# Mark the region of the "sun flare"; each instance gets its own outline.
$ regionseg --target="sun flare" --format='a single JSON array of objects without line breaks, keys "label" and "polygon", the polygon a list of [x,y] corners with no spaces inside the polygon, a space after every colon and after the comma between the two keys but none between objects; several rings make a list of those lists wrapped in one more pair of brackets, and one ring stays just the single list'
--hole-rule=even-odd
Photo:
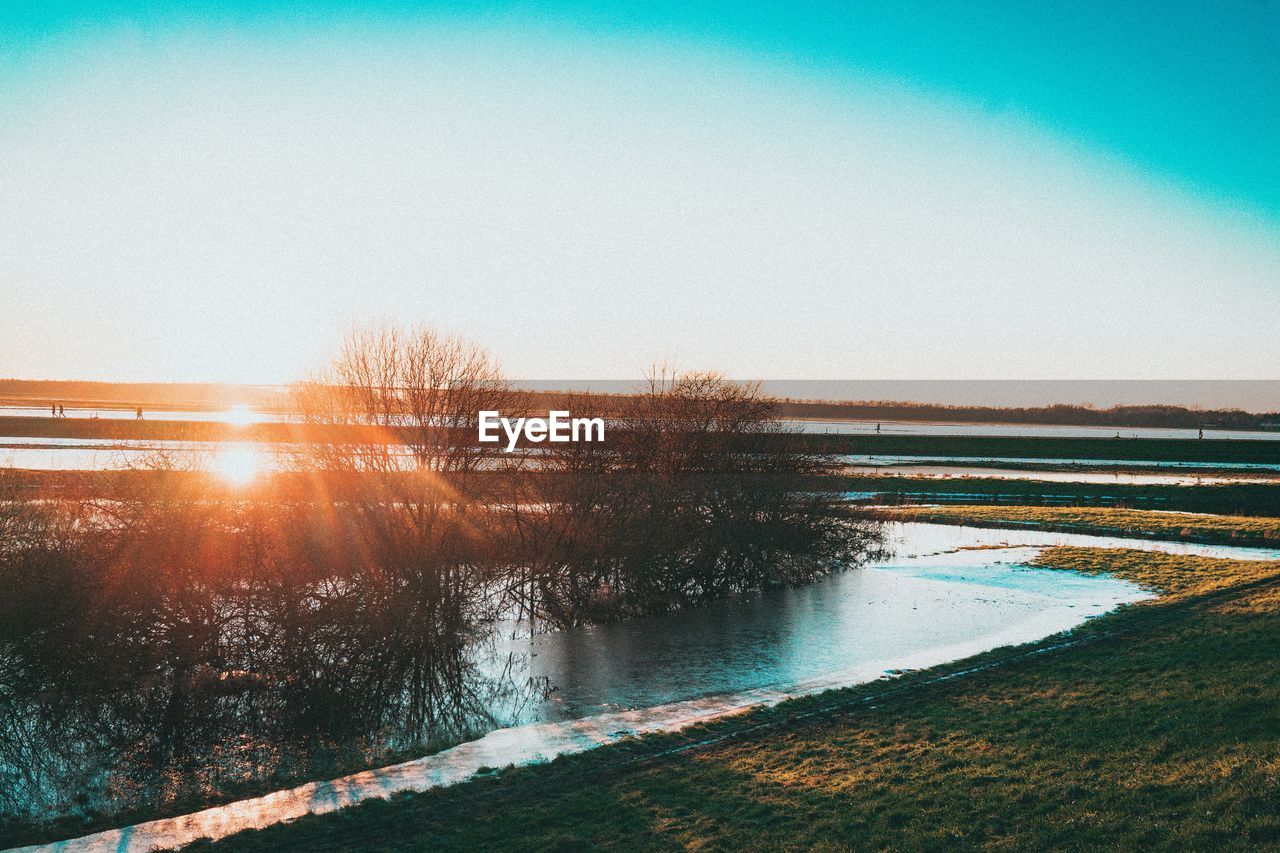
[{"label": "sun flare", "polygon": [[244,426],[260,422],[264,419],[262,414],[245,404],[237,404],[222,412],[221,419],[225,422],[237,426]]},{"label": "sun flare", "polygon": [[266,470],[266,463],[262,450],[250,444],[229,444],[219,448],[214,454],[210,465],[211,471],[228,484],[236,487],[249,485]]}]

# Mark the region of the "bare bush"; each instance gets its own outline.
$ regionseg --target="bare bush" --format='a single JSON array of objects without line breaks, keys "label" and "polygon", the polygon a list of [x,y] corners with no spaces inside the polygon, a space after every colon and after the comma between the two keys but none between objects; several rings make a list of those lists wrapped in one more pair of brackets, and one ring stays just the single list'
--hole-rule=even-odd
[{"label": "bare bush", "polygon": [[829,470],[829,460],[805,452],[772,416],[772,402],[755,386],[732,383],[714,374],[662,372],[651,376],[647,392],[619,404],[607,443],[550,446],[541,458],[539,487],[516,505],[524,569],[513,590],[519,610],[560,627],[693,606],[722,595],[777,585],[802,583],[857,562],[879,541],[873,524],[853,519],[841,503],[819,489],[818,478]]}]

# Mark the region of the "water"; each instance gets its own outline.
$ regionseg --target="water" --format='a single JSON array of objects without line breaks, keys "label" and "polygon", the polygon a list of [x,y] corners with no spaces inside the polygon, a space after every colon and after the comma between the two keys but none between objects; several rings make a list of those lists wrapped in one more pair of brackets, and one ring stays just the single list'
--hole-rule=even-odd
[{"label": "water", "polygon": [[[172,410],[144,408],[144,418],[148,420],[220,422],[239,424],[263,422],[289,422],[298,420],[297,416],[289,413],[260,410],[240,405],[224,409],[206,410]],[[89,419],[136,420],[136,408],[118,408],[67,406],[63,409],[67,419]],[[25,406],[0,406],[0,417],[51,417],[51,409],[47,406],[35,407]]]},{"label": "water", "polygon": [[[531,674],[545,678],[558,689],[526,719],[530,722],[579,718],[609,711],[641,708],[711,695],[765,689],[786,690],[849,670],[871,678],[916,658],[947,659],[957,646],[986,648],[1032,639],[1074,626],[1087,617],[1147,596],[1129,582],[1026,567],[1041,543],[1056,541],[1054,535],[1009,537],[975,529],[911,523],[891,525],[895,557],[800,588],[742,596],[692,611],[536,636],[507,646],[529,657]],[[997,541],[1026,543],[1006,550],[960,550]]]},{"label": "water", "polygon": [[663,704],[704,696],[764,689],[787,691],[847,671],[858,681],[915,660],[939,661],[1005,644],[1029,641],[1076,625],[1088,617],[1149,596],[1127,581],[1026,567],[1041,547],[1059,545],[1129,548],[1235,559],[1280,559],[1280,550],[1195,544],[1020,530],[1002,530],[918,523],[895,523],[887,527],[895,552],[892,558],[800,588],[743,596],[692,611],[542,635],[506,646],[529,657],[531,672],[556,686],[556,692],[527,716],[525,721],[552,721]]},{"label": "water", "polygon": [[[1199,429],[1183,428],[1091,426],[1037,424],[964,423],[923,421],[783,419],[785,425],[811,433],[909,435],[1114,438],[1166,438],[1197,439]],[[239,423],[278,422],[295,422],[300,420],[295,413],[259,410],[242,405],[221,410],[144,410],[146,419]],[[1266,431],[1205,429],[1204,439],[1280,440],[1280,430]],[[67,407],[67,418],[135,419],[135,409],[92,408]],[[0,416],[50,417],[49,407],[0,406]]]},{"label": "water", "polygon": [[847,454],[838,456],[838,460],[848,465],[879,469],[880,473],[890,468],[948,465],[960,472],[979,466],[997,467],[1001,465],[1031,468],[1066,469],[1074,473],[1084,469],[1099,468],[1124,469],[1151,469],[1161,471],[1258,473],[1263,474],[1280,474],[1280,463],[1228,462],[1070,458],[1007,457],[919,456],[863,454]]},{"label": "water", "polygon": [[[826,420],[786,419],[782,423],[809,433],[908,435],[1106,438],[1179,439],[1198,439],[1199,429],[1183,428],[1092,426],[1039,424],[957,423],[918,421]],[[1203,439],[1280,440],[1280,431],[1266,431],[1205,429]]]},{"label": "water", "polygon": [[[1280,481],[1280,463],[1200,462],[1013,457],[916,456],[855,454],[836,456],[850,474],[909,476],[924,479],[967,477],[1085,483],[1199,485]],[[282,459],[296,458],[304,449],[291,443],[178,441],[174,440],[110,440],[87,438],[30,437],[1,437],[0,442],[0,466],[36,470],[107,470],[146,466],[159,455],[188,464],[219,470],[219,459],[232,449],[243,464],[238,467],[264,473],[280,469]],[[1088,469],[1139,469],[1134,471]]]},{"label": "water", "polygon": [[295,445],[243,441],[201,442],[150,440],[145,441],[30,437],[8,437],[0,439],[0,467],[45,471],[97,471],[152,467],[163,459],[164,466],[189,467],[205,470],[222,475],[236,483],[244,483],[258,475],[279,470],[291,447],[297,453]]},{"label": "water", "polygon": [[527,660],[526,675],[547,680],[555,689],[539,700],[512,709],[511,724],[481,738],[426,757],[325,782],[317,782],[189,815],[96,834],[59,847],[78,850],[140,850],[184,844],[201,836],[221,837],[244,828],[332,810],[368,798],[456,783],[480,769],[540,761],[615,741],[628,734],[671,730],[796,696],[872,680],[898,670],[927,666],[1054,634],[1123,604],[1152,596],[1126,580],[1027,567],[1038,549],[1053,545],[1124,547],[1230,558],[1280,559],[1280,550],[1201,545],[1073,534],[907,523],[890,525],[887,533],[896,551],[892,557],[799,589],[740,596],[703,608],[665,616],[528,637],[508,622],[494,651]]},{"label": "water", "polygon": [[907,477],[927,480],[936,479],[978,478],[1004,480],[1123,485],[1223,485],[1253,483],[1280,484],[1280,471],[1268,474],[1258,473],[1208,474],[1139,473],[1124,471],[1054,471],[974,466],[906,465],[867,465],[846,467],[842,472],[851,475],[889,476]]}]

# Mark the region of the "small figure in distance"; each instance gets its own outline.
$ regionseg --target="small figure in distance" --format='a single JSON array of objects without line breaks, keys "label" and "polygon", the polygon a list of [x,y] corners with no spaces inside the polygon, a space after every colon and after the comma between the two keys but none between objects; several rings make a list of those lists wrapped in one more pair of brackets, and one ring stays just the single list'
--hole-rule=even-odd
[{"label": "small figure in distance", "polygon": [[58,417],[62,418],[66,418],[65,408],[62,404],[58,404]]},{"label": "small figure in distance", "polygon": [[875,430],[877,434],[881,433],[881,423],[877,423],[876,428],[876,430]]},{"label": "small figure in distance", "polygon": [[1204,437],[1204,430],[1202,426],[1199,430],[1199,433],[1198,438],[1202,440]]},{"label": "small figure in distance", "polygon": [[52,404],[51,407],[51,417],[56,418],[58,415],[57,404]]},{"label": "small figure in distance", "polygon": [[143,409],[139,406],[136,410],[136,420],[143,420]]}]

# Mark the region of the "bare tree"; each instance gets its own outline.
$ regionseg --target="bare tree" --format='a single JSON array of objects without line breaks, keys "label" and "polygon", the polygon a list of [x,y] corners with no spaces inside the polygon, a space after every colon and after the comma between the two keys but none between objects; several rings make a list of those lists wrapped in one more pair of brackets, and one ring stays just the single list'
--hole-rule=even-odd
[{"label": "bare tree", "polygon": [[500,570],[497,525],[491,501],[477,499],[482,478],[499,464],[499,447],[476,442],[479,411],[509,409],[519,404],[491,357],[478,346],[424,327],[402,328],[384,324],[352,331],[328,373],[298,389],[297,397],[309,434],[300,466],[305,481],[317,486],[298,503],[299,527],[313,532],[314,559],[335,567],[348,582],[343,598],[351,624],[364,625],[369,634],[361,644],[371,665],[363,676],[408,693],[411,722],[427,721],[442,705],[432,691],[461,679],[458,650],[476,638],[477,627],[490,616],[491,589]]},{"label": "bare tree", "polygon": [[802,583],[857,563],[878,542],[875,525],[854,519],[840,501],[820,488],[831,461],[807,452],[773,415],[773,401],[761,394],[758,386],[731,382],[713,373],[652,372],[646,393],[610,403],[613,421],[606,443],[550,446],[542,456],[536,484],[516,506],[523,575],[513,589],[520,610],[559,627],[697,605],[721,595],[774,585]]}]

